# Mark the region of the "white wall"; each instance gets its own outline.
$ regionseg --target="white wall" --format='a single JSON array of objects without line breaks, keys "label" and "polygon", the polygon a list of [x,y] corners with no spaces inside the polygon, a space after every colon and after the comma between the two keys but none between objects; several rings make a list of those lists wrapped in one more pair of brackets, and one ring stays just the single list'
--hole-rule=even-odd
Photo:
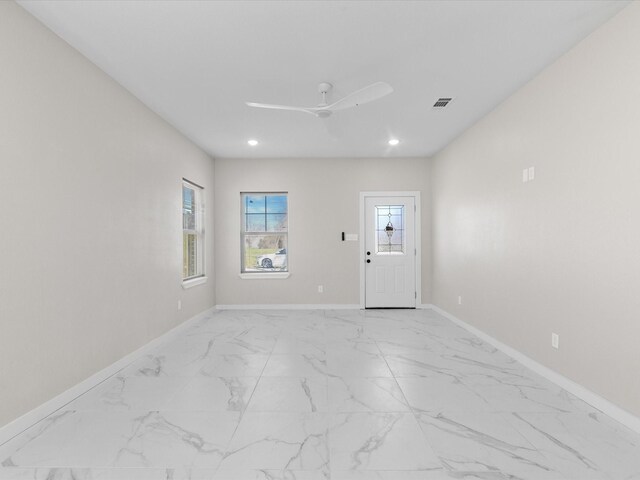
[{"label": "white wall", "polygon": [[[51,398],[190,317],[215,304],[213,277],[207,284],[184,291],[181,286],[181,180],[183,176],[207,188],[209,245],[212,252],[213,161],[88,61],[12,2],[0,2],[0,426]],[[183,299],[183,311],[177,312],[177,300]],[[211,271],[213,254],[206,267]]]},{"label": "white wall", "polygon": [[[640,414],[640,103],[640,3],[631,4],[436,156],[433,167],[433,303],[635,414]],[[522,168],[535,166],[535,181],[522,184]],[[551,332],[560,334],[560,349],[551,349]],[[463,296],[463,305],[457,305],[457,295]]]},{"label": "white wall", "polygon": [[[430,194],[429,187],[430,165],[427,159],[216,159],[215,213],[218,226],[216,240],[216,265],[217,303],[221,305],[266,304],[359,304],[359,242],[341,242],[341,232],[359,233],[359,192],[364,191],[420,191],[422,199],[422,302],[427,303],[430,297]],[[240,280],[240,192],[253,192],[285,191],[289,193],[289,259],[291,276],[286,280]],[[325,293],[319,294],[316,287],[321,284]]]}]

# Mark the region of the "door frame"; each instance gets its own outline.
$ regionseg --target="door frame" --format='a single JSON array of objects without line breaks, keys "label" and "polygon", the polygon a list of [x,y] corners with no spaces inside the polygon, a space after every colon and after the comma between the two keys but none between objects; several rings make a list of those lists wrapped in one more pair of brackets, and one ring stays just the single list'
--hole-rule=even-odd
[{"label": "door frame", "polygon": [[420,308],[421,304],[421,231],[421,204],[420,191],[366,191],[360,192],[359,207],[359,253],[358,257],[360,264],[360,309],[365,309],[365,297],[366,287],[365,266],[366,256],[365,252],[366,248],[365,239],[365,199],[368,197],[413,197],[416,209],[414,222],[416,255],[415,256],[415,277],[416,299],[415,308]]}]

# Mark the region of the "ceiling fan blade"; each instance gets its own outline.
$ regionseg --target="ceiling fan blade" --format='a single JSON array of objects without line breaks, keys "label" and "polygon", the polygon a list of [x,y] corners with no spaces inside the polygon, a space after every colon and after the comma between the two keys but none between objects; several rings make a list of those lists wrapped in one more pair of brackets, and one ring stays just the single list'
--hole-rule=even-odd
[{"label": "ceiling fan blade", "polygon": [[246,102],[246,105],[252,107],[270,109],[284,110],[295,111],[299,111],[309,113],[315,116],[315,108],[309,108],[289,106],[269,104],[258,103],[250,102]]},{"label": "ceiling fan blade", "polygon": [[389,84],[382,82],[377,82],[352,93],[335,102],[327,107],[328,110],[340,110],[357,106],[379,99],[393,92],[393,88]]}]

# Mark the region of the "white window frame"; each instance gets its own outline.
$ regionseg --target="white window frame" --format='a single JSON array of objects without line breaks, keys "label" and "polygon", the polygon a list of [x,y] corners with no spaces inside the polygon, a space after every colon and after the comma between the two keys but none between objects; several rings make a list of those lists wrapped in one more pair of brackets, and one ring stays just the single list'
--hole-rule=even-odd
[{"label": "white window frame", "polygon": [[[240,272],[239,277],[243,279],[287,279],[290,275],[289,224],[290,212],[289,193],[285,191],[255,192],[256,191],[244,191],[240,193],[240,213],[241,217],[240,234]],[[249,235],[270,234],[281,234],[285,235],[287,240],[286,244],[287,254],[287,271],[267,271],[263,272],[257,271],[245,271],[245,235]],[[287,200],[287,229],[283,232],[257,232],[245,231],[245,205],[244,198],[248,195],[264,196],[273,195],[279,195],[286,196]]]},{"label": "white window frame", "polygon": [[[207,281],[206,272],[205,243],[206,239],[205,234],[205,216],[204,189],[205,188],[183,177],[181,185],[181,196],[182,212],[184,212],[184,188],[188,188],[194,191],[195,215],[195,224],[193,229],[185,229],[184,216],[182,213],[183,235],[182,285],[184,289],[205,283]],[[184,234],[187,233],[196,234],[196,274],[191,276],[185,277],[184,266]]]}]

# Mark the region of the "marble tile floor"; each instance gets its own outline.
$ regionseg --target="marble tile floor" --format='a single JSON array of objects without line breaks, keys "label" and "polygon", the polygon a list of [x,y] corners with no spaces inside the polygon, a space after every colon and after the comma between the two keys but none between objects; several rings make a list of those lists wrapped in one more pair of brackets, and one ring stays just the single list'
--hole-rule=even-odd
[{"label": "marble tile floor", "polygon": [[640,436],[631,431],[434,312],[428,310],[226,311],[215,313],[139,360],[0,447],[0,479],[85,480],[330,480],[530,479],[535,480],[640,480]]}]

